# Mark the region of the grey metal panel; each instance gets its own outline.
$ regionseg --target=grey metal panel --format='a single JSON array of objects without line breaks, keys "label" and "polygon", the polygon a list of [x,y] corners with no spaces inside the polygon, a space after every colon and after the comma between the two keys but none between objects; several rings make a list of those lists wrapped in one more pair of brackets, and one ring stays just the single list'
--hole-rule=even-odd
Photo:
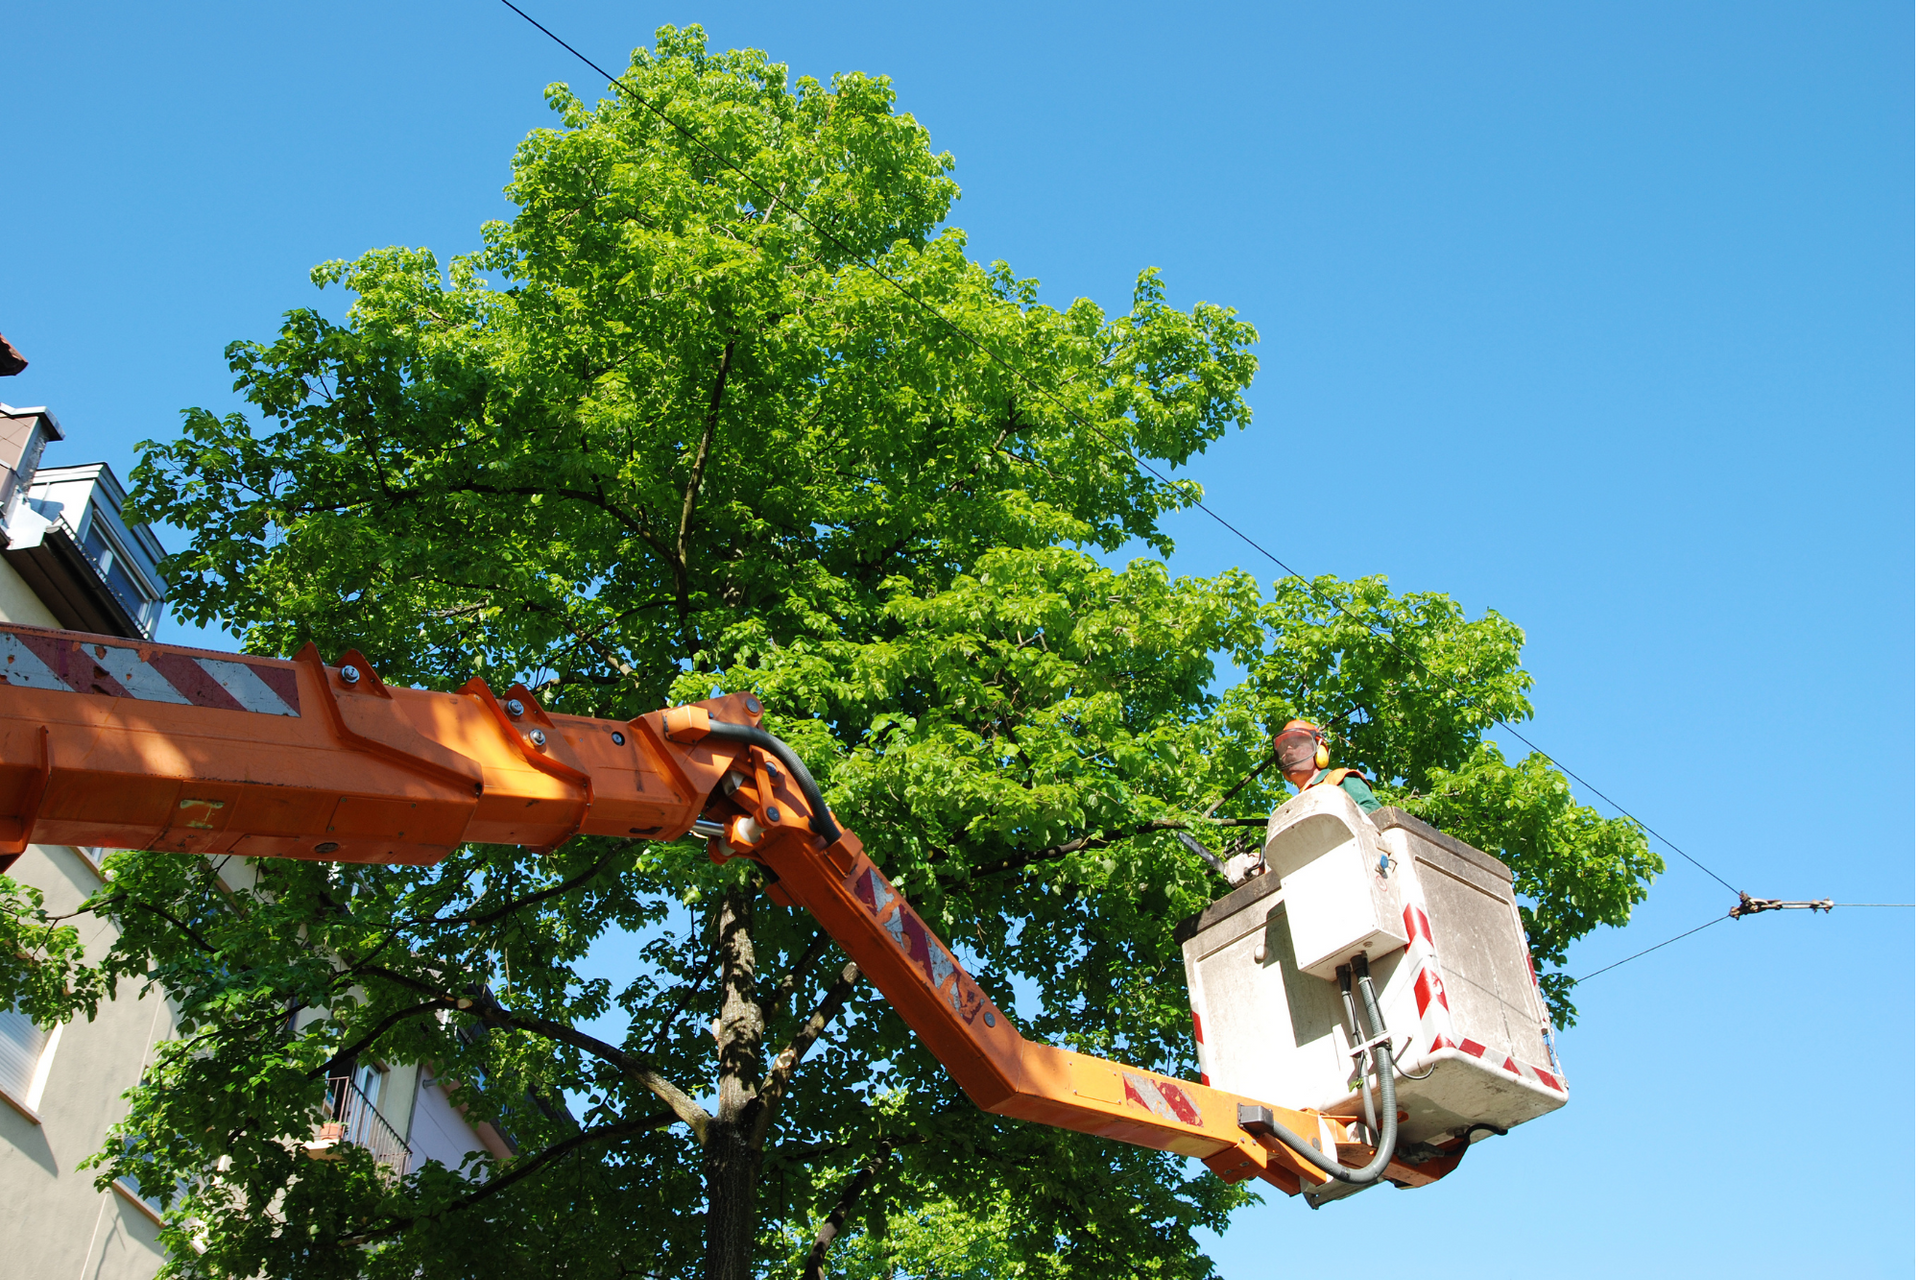
[{"label": "grey metal panel", "polygon": [[1509,885],[1486,874],[1479,859],[1470,860],[1402,829],[1417,863],[1436,940],[1435,957],[1440,966],[1457,1032],[1482,1044],[1498,1048],[1522,1064],[1551,1069],[1552,1064],[1542,1037],[1542,1010],[1524,949],[1515,940],[1516,901]]},{"label": "grey metal panel", "polygon": [[1396,807],[1387,806],[1368,816],[1376,830],[1383,832],[1394,829],[1401,829],[1433,846],[1469,863],[1509,884],[1513,881],[1512,871],[1500,860],[1434,827]]},{"label": "grey metal panel", "polygon": [[1267,895],[1279,892],[1281,876],[1266,872],[1254,876],[1211,904],[1201,912],[1179,922],[1175,927],[1175,939],[1184,943]]}]

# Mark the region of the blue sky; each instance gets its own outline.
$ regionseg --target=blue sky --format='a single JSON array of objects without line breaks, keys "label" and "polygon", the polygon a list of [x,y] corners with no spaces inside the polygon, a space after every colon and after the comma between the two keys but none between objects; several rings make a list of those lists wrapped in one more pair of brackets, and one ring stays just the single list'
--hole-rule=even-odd
[{"label": "blue sky", "polygon": [[[1160,266],[1175,300],[1230,304],[1262,332],[1254,424],[1194,467],[1214,506],[1303,572],[1387,573],[1396,589],[1439,590],[1525,626],[1538,715],[1527,733],[1718,874],[1757,895],[1913,902],[1913,10],[1896,4],[1316,5],[616,5],[534,0],[531,11],[611,67],[662,22],[704,22],[716,45],[759,46],[805,73],[882,72],[957,164],[972,249],[1040,279],[1046,299],[1122,306],[1138,269]],[[139,439],[172,433],[184,406],[230,407],[224,343],[271,334],[282,310],[311,303],[310,265],[394,242],[460,252],[497,215],[513,143],[550,119],[539,92],[551,80],[597,91],[593,77],[502,7],[481,1],[374,4],[57,5],[12,12],[0,327],[34,362],[0,397],[54,408],[69,432],[56,461],[108,460],[125,476]],[[1229,1280],[1303,1266],[1351,1267],[1358,1243],[1436,1276],[1913,1274],[1913,914],[1858,908],[1727,922],[1593,981],[1561,1046],[1574,1094],[1566,1110],[1477,1148],[1458,1174],[1420,1193],[1376,1191],[1315,1214],[1284,1198],[1243,1213],[1214,1251]],[[1669,852],[1670,869],[1630,926],[1579,943],[1573,969],[1594,969],[1724,912],[1728,893]],[[1200,517],[1175,522],[1180,571],[1271,570]]]}]

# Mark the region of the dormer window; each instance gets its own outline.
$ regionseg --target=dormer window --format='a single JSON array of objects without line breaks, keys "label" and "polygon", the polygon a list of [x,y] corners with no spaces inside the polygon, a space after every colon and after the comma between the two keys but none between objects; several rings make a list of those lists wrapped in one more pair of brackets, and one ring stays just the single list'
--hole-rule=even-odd
[{"label": "dormer window", "polygon": [[111,469],[103,463],[66,467],[38,467],[30,474],[18,475],[17,495],[5,512],[5,557],[64,628],[140,639],[153,637],[164,609],[163,586],[157,569],[165,553],[151,531],[143,525],[128,525],[121,514],[125,493]]}]

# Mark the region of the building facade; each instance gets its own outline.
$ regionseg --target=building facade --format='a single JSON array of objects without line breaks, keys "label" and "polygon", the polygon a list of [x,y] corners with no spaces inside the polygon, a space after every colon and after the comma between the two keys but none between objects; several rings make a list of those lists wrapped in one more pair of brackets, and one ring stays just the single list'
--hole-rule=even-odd
[{"label": "building facade", "polygon": [[[173,1033],[177,1012],[165,997],[123,987],[119,998],[102,1005],[96,1018],[43,1029],[13,1009],[0,1008],[0,1238],[5,1250],[0,1274],[90,1280],[147,1280],[162,1266],[158,1208],[125,1183],[97,1190],[95,1170],[79,1168],[126,1113],[125,1093],[139,1081],[161,1039]],[[45,409],[0,406],[0,621],[151,640],[166,607],[158,565],[164,551],[150,530],[123,519],[124,488],[106,463],[46,467],[45,450],[63,438],[58,420]],[[472,1151],[506,1154],[498,1134],[469,1126],[430,1069],[365,1060],[329,1085],[329,1102],[306,1149],[318,1159],[342,1142],[368,1147],[381,1162],[401,1174],[428,1158],[456,1167]],[[50,912],[69,913],[104,883],[99,851],[32,844],[4,873],[41,891]],[[80,923],[87,956],[99,957],[114,941],[111,923],[86,916]],[[240,859],[219,859],[218,873],[233,888],[251,885],[253,871]]]}]

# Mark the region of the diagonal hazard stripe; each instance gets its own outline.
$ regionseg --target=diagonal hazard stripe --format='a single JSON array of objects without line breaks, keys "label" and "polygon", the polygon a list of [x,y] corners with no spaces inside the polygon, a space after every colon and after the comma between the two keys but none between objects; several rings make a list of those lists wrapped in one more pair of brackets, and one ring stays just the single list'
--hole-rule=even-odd
[{"label": "diagonal hazard stripe", "polygon": [[230,694],[201,663],[181,652],[161,650],[152,654],[149,664],[191,703],[200,706],[234,710],[246,710],[244,704]]},{"label": "diagonal hazard stripe", "polygon": [[72,691],[73,687],[52,669],[33,648],[24,643],[21,637],[13,634],[0,633],[0,674],[4,674],[8,684],[28,688],[65,692]]},{"label": "diagonal hazard stripe", "polygon": [[278,694],[261,679],[252,664],[209,658],[194,659],[236,702],[246,710],[261,713],[284,715],[298,715]]},{"label": "diagonal hazard stripe", "polygon": [[301,715],[296,669],[286,663],[205,656],[159,646],[108,643],[92,638],[78,639],[47,631],[0,626],[0,684],[59,692],[74,691],[166,703],[287,716]]},{"label": "diagonal hazard stripe", "polygon": [[137,652],[131,648],[101,645],[96,647],[105,650],[104,656],[97,657],[98,663],[112,674],[121,685],[127,689],[129,696],[143,700],[188,704],[190,700],[178,691],[147,663],[141,661]]}]

